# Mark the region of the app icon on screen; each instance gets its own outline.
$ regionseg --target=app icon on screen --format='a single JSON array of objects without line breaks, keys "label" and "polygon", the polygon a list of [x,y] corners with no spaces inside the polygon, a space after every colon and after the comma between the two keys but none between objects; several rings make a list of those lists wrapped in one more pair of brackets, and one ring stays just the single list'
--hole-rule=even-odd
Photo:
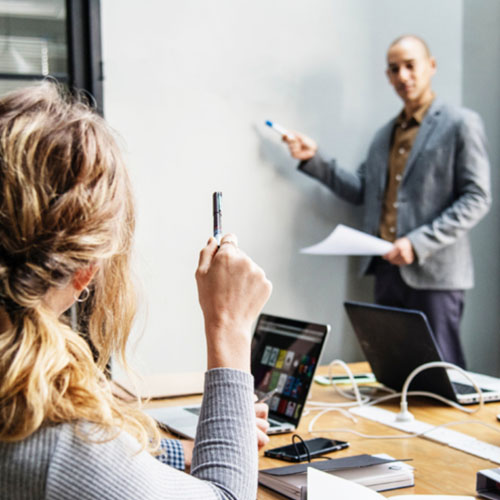
[{"label": "app icon on screen", "polygon": [[283,349],[282,348],[279,352],[278,358],[275,366],[280,369],[283,368],[287,351]]},{"label": "app icon on screen", "polygon": [[276,387],[277,391],[277,392],[282,393],[284,389],[287,379],[287,374],[285,373],[281,373],[279,380]]},{"label": "app icon on screen", "polygon": [[293,351],[289,350],[286,355],[286,356],[283,368],[286,370],[290,370],[290,369],[292,366],[293,361],[295,354]]},{"label": "app icon on screen", "polygon": [[266,365],[268,364],[272,349],[271,346],[267,345],[264,350],[261,360],[261,364]]}]

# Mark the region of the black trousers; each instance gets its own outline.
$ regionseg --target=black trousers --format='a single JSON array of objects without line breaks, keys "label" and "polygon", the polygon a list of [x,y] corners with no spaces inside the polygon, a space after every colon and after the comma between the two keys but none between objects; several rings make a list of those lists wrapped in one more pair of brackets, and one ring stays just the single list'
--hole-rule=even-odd
[{"label": "black trousers", "polygon": [[398,267],[391,264],[377,257],[372,268],[375,274],[375,302],[380,305],[384,305],[422,311],[426,315],[444,360],[465,368],[466,363],[460,340],[460,324],[463,312],[465,294],[463,290],[440,290],[416,289],[409,286],[402,279]]}]

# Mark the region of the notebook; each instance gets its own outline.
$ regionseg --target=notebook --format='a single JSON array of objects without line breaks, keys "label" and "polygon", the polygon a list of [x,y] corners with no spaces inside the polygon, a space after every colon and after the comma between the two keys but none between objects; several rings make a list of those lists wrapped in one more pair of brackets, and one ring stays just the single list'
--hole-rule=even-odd
[{"label": "notebook", "polygon": [[[330,327],[326,325],[265,314],[261,314],[256,324],[252,342],[251,357],[251,370],[254,377],[256,395],[260,399],[271,393],[274,395],[266,402],[269,406],[269,434],[292,432],[298,426],[314,376]],[[199,404],[191,406],[179,406],[148,409],[147,412],[163,426],[172,432],[181,436],[194,439],[200,408]]]},{"label": "notebook", "polygon": [[414,486],[414,478],[413,467],[386,454],[378,455],[360,455],[314,462],[263,470],[259,470],[259,484],[278,492],[285,497],[295,500],[307,500],[307,472],[309,468],[314,468],[359,484],[376,491],[386,491],[401,488]]},{"label": "notebook", "polygon": [[[347,301],[344,306],[355,333],[365,356],[368,361],[377,380],[389,388],[400,391],[409,373],[422,364],[433,361],[442,361],[441,354],[425,314],[419,311]],[[429,391],[464,404],[471,404],[479,401],[479,394],[465,377],[455,370],[440,368],[433,368],[424,371],[417,375],[410,384],[409,390]],[[472,372],[468,372],[482,390],[485,403],[500,400],[500,379]]]}]

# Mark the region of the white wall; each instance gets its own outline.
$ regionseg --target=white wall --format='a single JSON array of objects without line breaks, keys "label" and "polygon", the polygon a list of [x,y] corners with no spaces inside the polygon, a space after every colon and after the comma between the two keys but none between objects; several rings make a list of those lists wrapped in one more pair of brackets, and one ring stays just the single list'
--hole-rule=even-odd
[{"label": "white wall", "polygon": [[489,214],[472,232],[471,237],[476,266],[476,288],[467,294],[466,314],[463,321],[464,345],[471,367],[477,371],[484,371],[500,376],[500,279],[500,240],[499,223],[500,207],[498,195],[500,191],[500,178],[498,166],[500,162],[500,144],[498,140],[500,136],[500,74],[499,65],[495,63],[500,60],[500,2],[496,0],[464,0],[464,51],[463,104],[477,111],[482,115],[489,140],[489,151],[491,163],[491,176],[493,199],[492,207]]},{"label": "white wall", "polygon": [[384,78],[386,47],[397,36],[408,31],[418,33],[426,39],[440,63],[434,86],[438,94],[454,103],[462,102],[462,3],[455,0],[377,0],[256,0],[248,2],[230,0],[136,1],[102,0],[102,25],[105,78],[105,115],[124,139],[138,205],[137,272],[142,282],[144,304],[137,331],[145,334],[134,351],[134,365],[146,372],[193,370],[205,367],[205,349],[194,279],[198,253],[211,232],[211,192],[224,191],[224,229],[238,234],[240,246],[264,268],[275,286],[266,312],[333,324],[323,362],[338,356],[349,361],[361,357],[341,305],[344,299],[372,300],[371,279],[357,279],[357,261],[342,257],[316,257],[299,255],[298,250],[325,237],[337,223],[356,225],[359,211],[334,198],[325,188],[295,171],[295,166],[276,135],[263,124],[267,118],[315,137],[327,153],[334,154],[346,167],[355,169],[363,158],[375,130],[398,111],[401,105]]}]

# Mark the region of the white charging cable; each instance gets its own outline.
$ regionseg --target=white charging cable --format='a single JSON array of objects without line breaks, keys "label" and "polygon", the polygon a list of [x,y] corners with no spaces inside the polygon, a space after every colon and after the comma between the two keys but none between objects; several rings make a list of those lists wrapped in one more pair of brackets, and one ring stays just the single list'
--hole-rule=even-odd
[{"label": "white charging cable", "polygon": [[401,395],[400,412],[396,417],[396,421],[403,422],[409,422],[414,420],[414,416],[409,412],[407,400],[408,387],[415,376],[421,372],[429,368],[439,368],[437,367],[453,369],[462,374],[465,378],[469,380],[479,395],[479,406],[477,410],[482,409],[484,402],[483,394],[476,382],[467,372],[458,366],[448,362],[440,361],[436,361],[423,364],[413,370],[406,379],[402,389]]},{"label": "white charging cable", "polygon": [[[393,393],[368,401],[362,405],[358,405],[354,402],[344,403],[333,403],[310,401],[307,404],[307,408],[303,415],[307,414],[311,411],[320,411],[311,421],[308,428],[309,432],[322,432],[320,431],[314,431],[314,425],[319,418],[330,411],[340,411],[339,404],[340,405],[349,407],[372,406],[391,399],[397,398],[401,398],[402,393],[393,392]],[[460,405],[437,394],[423,391],[408,391],[406,395],[409,396],[422,396],[436,399],[457,409],[470,414],[477,412],[481,408],[479,407],[472,410]],[[350,417],[353,422],[357,423],[357,420]],[[330,429],[323,429],[324,432],[332,430]],[[346,416],[348,416],[344,411],[341,411]],[[360,434],[358,433],[359,436],[365,437]],[[353,430],[352,432],[356,434]]]},{"label": "white charging cable", "polygon": [[[339,394],[352,401],[335,403],[309,400],[305,409],[305,414],[311,411],[318,411],[318,413],[311,421],[309,425],[310,433],[318,419],[330,411],[339,411],[352,420],[357,421],[340,409],[356,406],[368,406],[375,405],[396,397],[401,397],[401,409],[400,413],[396,415],[396,420],[402,422],[412,421],[414,417],[408,410],[407,398],[409,395],[430,397],[438,400],[464,412],[471,414],[479,411],[482,407],[484,402],[482,393],[476,382],[471,378],[469,374],[459,367],[453,364],[446,362],[432,362],[421,365],[411,372],[406,379],[401,393],[397,393],[391,389],[383,387],[378,387],[392,393],[391,394],[374,399],[367,395],[360,392],[357,382],[349,367],[343,360],[335,359],[329,363],[328,370],[328,378],[330,383]],[[414,377],[424,369],[438,367],[454,369],[463,374],[465,378],[469,380],[479,394],[479,406],[473,409],[469,409],[462,406],[437,394],[421,391],[408,391],[409,386]],[[344,370],[351,382],[353,394],[341,389],[334,381],[332,374],[332,367],[339,364]]]},{"label": "white charging cable", "polygon": [[[335,359],[328,364],[328,375],[327,379],[336,392],[349,401],[336,403],[310,400],[307,401],[307,406],[305,411],[321,410],[330,408],[333,410],[340,408],[349,408],[353,406],[360,406],[370,404],[373,390],[379,391],[383,391],[391,393],[396,393],[392,389],[382,386],[374,388],[374,387],[365,388],[370,390],[370,394],[366,394],[361,392],[360,387],[348,365],[343,360]],[[348,378],[349,378],[352,389],[348,390],[341,389],[339,385],[334,380],[332,373],[332,367],[335,365],[340,365],[344,370]],[[327,412],[322,412],[321,415],[325,413]],[[399,393],[396,395],[399,397]]]},{"label": "white charging cable", "polygon": [[334,383],[332,373],[332,367],[336,365],[340,365],[344,370],[349,378],[354,392],[355,398],[358,404],[361,405],[369,401],[368,397],[363,397],[361,396],[357,382],[356,382],[352,372],[347,364],[343,360],[335,359],[329,363],[328,368],[328,377],[331,383],[342,396],[347,398],[351,397],[343,391]]}]

